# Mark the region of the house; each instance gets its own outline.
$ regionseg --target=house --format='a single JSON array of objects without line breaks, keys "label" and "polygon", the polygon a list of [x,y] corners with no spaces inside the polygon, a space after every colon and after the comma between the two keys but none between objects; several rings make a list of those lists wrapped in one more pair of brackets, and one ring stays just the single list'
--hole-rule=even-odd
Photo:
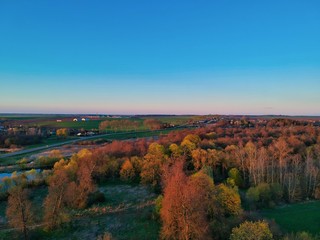
[{"label": "house", "polygon": [[78,118],[74,118],[73,121],[73,122],[77,122],[78,120]]},{"label": "house", "polygon": [[61,121],[63,120],[60,119],[56,120],[56,122],[63,122]]},{"label": "house", "polygon": [[86,118],[82,118],[81,121],[88,121],[90,119]]}]

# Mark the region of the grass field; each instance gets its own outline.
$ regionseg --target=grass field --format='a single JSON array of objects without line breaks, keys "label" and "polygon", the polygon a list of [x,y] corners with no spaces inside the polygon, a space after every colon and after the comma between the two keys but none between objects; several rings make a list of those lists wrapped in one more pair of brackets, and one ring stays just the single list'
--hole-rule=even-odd
[{"label": "grass field", "polygon": [[289,232],[295,232],[306,231],[315,234],[320,234],[320,201],[313,201],[309,202],[287,205],[282,207],[274,208],[276,209],[265,210],[261,212],[262,216],[269,219],[274,220],[280,226],[282,230]]}]

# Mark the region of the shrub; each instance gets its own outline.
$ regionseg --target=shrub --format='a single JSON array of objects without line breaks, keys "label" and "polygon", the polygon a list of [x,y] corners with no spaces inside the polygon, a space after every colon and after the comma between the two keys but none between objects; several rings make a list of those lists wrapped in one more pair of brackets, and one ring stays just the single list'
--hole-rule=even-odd
[{"label": "shrub", "polygon": [[254,222],[247,221],[243,223],[238,227],[232,229],[232,233],[230,237],[230,240],[272,240],[273,236],[270,230],[268,225],[269,224],[264,221],[262,221]]}]

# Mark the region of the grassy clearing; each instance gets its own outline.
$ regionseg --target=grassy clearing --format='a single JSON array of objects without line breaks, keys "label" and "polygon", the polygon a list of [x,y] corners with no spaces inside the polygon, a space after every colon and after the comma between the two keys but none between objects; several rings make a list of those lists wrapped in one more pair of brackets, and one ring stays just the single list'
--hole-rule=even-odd
[{"label": "grassy clearing", "polygon": [[111,233],[114,238],[118,240],[125,240],[129,239],[136,240],[157,240],[159,235],[160,224],[151,218],[152,207],[148,207],[142,209],[125,211],[121,213],[115,213],[91,217],[84,217],[80,219],[77,219],[57,230],[50,232],[39,230],[33,233],[33,239],[51,239],[49,240],[60,239],[66,240],[73,239],[95,239],[106,232]]},{"label": "grassy clearing", "polygon": [[320,201],[313,201],[309,202],[287,205],[282,207],[274,208],[276,209],[265,210],[261,212],[262,216],[269,219],[273,219],[284,231],[290,232],[294,232],[305,231],[315,234],[320,234]]},{"label": "grassy clearing", "polygon": [[116,206],[122,204],[137,204],[141,202],[145,202],[151,199],[155,198],[156,195],[155,195],[148,190],[145,186],[133,184],[128,185],[120,183],[113,184],[115,185],[110,184],[103,186],[99,187],[99,191],[100,191],[105,194],[106,200],[106,204],[112,206]]},{"label": "grassy clearing", "polygon": [[[104,193],[106,200],[104,203],[96,204],[87,209],[75,211],[78,213],[70,223],[65,224],[59,229],[49,232],[44,231],[40,226],[31,232],[31,239],[95,239],[105,232],[109,232],[117,239],[158,239],[160,224],[152,218],[153,204],[138,208],[136,206],[140,205],[147,201],[155,199],[156,195],[150,191],[147,187],[136,184],[128,184],[120,182],[107,182],[109,183],[99,185],[99,190]],[[37,207],[37,216],[39,220],[42,215],[42,211],[41,207],[44,199],[47,193],[47,187],[40,187],[42,188],[32,190],[32,201],[34,206]],[[0,239],[21,239],[21,234],[14,231],[8,231],[0,225]],[[102,213],[98,210],[108,207],[115,209],[120,209],[120,211],[112,212],[109,211]],[[0,217],[4,217],[5,208],[6,206],[5,202],[1,202],[0,213]],[[122,211],[119,206],[124,209]],[[95,210],[92,215],[92,210]]]}]

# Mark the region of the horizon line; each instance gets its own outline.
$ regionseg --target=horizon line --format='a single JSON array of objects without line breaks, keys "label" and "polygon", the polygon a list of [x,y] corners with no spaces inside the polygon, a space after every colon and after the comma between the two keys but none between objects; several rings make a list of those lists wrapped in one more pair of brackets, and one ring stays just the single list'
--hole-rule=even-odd
[{"label": "horizon line", "polygon": [[167,113],[119,113],[36,113],[28,112],[30,113],[8,112],[0,112],[0,116],[3,115],[107,115],[116,116],[114,115],[123,116],[211,116],[262,116],[260,117],[267,116],[272,116],[293,117],[320,117],[320,114],[304,114],[306,115],[300,114],[240,114],[217,114],[213,113],[203,114],[197,114],[187,113],[183,114]]}]

